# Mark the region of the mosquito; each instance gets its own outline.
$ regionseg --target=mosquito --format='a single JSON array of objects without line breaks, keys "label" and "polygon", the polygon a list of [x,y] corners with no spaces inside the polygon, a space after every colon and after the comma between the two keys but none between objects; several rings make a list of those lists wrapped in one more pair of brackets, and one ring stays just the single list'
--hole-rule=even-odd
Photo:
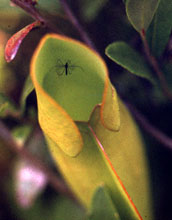
[{"label": "mosquito", "polygon": [[53,72],[54,71],[58,74],[56,75],[62,76],[64,73],[67,77],[68,74],[72,74],[72,73],[75,68],[80,68],[83,72],[83,70],[80,66],[76,65],[73,65],[70,60],[67,60],[67,61],[63,63],[60,59],[58,59],[56,64],[53,68]]}]

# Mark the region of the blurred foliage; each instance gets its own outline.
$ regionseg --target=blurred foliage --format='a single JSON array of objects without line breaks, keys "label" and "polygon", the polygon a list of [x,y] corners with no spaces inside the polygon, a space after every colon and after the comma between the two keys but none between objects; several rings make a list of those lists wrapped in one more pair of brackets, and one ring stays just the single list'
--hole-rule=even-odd
[{"label": "blurred foliage", "polygon": [[[138,76],[138,69],[134,76],[127,71],[133,71],[126,67],[120,62],[114,62],[105,55],[105,49],[108,45],[117,41],[124,41],[134,50],[141,55],[149,69],[153,78],[157,81],[157,77],[145,58],[142,45],[139,34],[134,29],[127,18],[125,4],[127,4],[127,11],[130,20],[137,31],[143,27],[148,28],[147,36],[153,55],[157,57],[158,62],[166,77],[169,87],[172,92],[172,43],[169,41],[172,27],[172,4],[171,0],[149,1],[143,1],[149,3],[144,7],[149,7],[150,3],[154,8],[152,14],[148,9],[144,18],[146,20],[143,26],[140,26],[140,18],[136,9],[131,8],[131,2],[137,7],[137,1],[127,0],[114,0],[88,1],[70,0],[71,8],[88,32],[103,58],[106,60],[109,70],[111,79],[121,97],[136,106],[150,121],[154,125],[170,137],[172,137],[171,119],[172,105],[170,101],[162,94],[162,90],[159,84],[153,85],[148,81]],[[29,34],[23,42],[15,59],[12,63],[7,64],[4,59],[4,51],[5,45],[10,36],[34,20],[29,15],[21,9],[11,5],[9,0],[0,0],[0,116],[4,123],[12,130],[29,122],[34,127],[37,122],[36,115],[37,108],[35,96],[32,85],[28,77],[29,71],[30,59],[37,44],[42,36],[46,33],[53,31],[46,28],[34,30]],[[15,196],[11,199],[12,191],[14,190],[14,182],[10,177],[13,172],[13,162],[19,159],[11,153],[4,142],[0,139],[0,219],[11,219],[15,220],[26,219],[54,219],[58,220],[67,219],[87,219],[85,212],[71,200],[55,193],[53,189],[48,186],[35,202],[31,208],[27,210],[18,207]],[[160,220],[164,219],[168,220],[172,220],[171,206],[172,198],[171,181],[172,154],[171,150],[167,149],[145,133],[144,137],[147,143],[147,154],[149,159],[152,183],[152,187],[154,199],[155,219]],[[55,0],[39,0],[36,6],[41,12],[45,16],[64,33],[70,36],[80,39],[79,35],[72,26],[61,8],[60,3]],[[43,146],[43,137],[31,140],[34,154],[39,156],[41,149],[39,146]],[[42,155],[42,160],[45,161],[53,168],[53,163],[46,151]],[[140,16],[144,15],[141,10]]]},{"label": "blurred foliage", "polygon": [[96,191],[94,196],[93,196],[91,212],[89,219],[90,220],[97,220],[101,219],[106,220],[120,220],[120,218],[116,208],[106,188],[102,186],[99,186]]},{"label": "blurred foliage", "polygon": [[99,13],[105,6],[108,0],[96,0],[92,1],[88,0],[81,0],[81,13],[83,18],[86,22],[90,22],[94,20]]}]

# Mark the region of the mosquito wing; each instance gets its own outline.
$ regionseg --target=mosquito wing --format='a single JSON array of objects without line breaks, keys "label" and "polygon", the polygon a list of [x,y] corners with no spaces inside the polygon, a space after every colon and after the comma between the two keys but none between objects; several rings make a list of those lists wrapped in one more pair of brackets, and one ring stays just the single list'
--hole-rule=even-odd
[{"label": "mosquito wing", "polygon": [[60,68],[60,67],[64,67],[65,65],[59,58],[56,63],[56,66]]},{"label": "mosquito wing", "polygon": [[53,66],[50,70],[51,73],[56,74],[60,76],[64,74],[65,70],[65,66],[60,59],[58,59],[55,66]]},{"label": "mosquito wing", "polygon": [[54,73],[52,74],[56,74],[60,76],[64,74],[72,74],[73,71],[78,68],[83,72],[84,72],[82,68],[83,67],[79,67],[81,66],[71,64],[71,60],[67,60],[64,64],[60,59],[58,59],[54,67],[53,67],[49,70]]},{"label": "mosquito wing", "polygon": [[56,74],[60,76],[64,74],[65,70],[65,66],[61,60],[59,59],[58,59],[55,66],[56,72],[55,70]]},{"label": "mosquito wing", "polygon": [[71,74],[72,74],[72,73],[75,68],[71,66],[69,66],[68,69],[68,73]]},{"label": "mosquito wing", "polygon": [[84,72],[83,68],[81,66],[75,65],[70,65],[69,68],[72,73],[74,69],[79,69],[83,72]]},{"label": "mosquito wing", "polygon": [[48,70],[49,73],[54,75],[55,74],[59,75],[60,76],[64,74],[65,70],[65,68],[64,67],[60,67],[55,65],[54,67],[50,68],[49,72]]}]

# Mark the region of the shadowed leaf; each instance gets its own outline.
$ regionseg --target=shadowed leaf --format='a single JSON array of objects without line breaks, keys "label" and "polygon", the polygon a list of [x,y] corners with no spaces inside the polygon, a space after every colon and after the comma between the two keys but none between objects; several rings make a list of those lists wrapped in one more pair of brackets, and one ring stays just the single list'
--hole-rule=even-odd
[{"label": "shadowed leaf", "polygon": [[22,93],[20,101],[21,109],[22,112],[25,110],[26,100],[29,95],[34,89],[34,87],[30,77],[30,76],[29,74],[27,78],[26,78]]},{"label": "shadowed leaf", "polygon": [[155,16],[153,24],[152,43],[152,51],[155,56],[160,57],[163,52],[166,46],[169,39],[172,28],[172,1],[170,0],[161,0]]},{"label": "shadowed leaf", "polygon": [[131,23],[135,29],[139,32],[143,31],[142,30],[146,31],[151,22],[154,15],[158,6],[160,0],[127,0],[126,3],[126,10],[128,18]]},{"label": "shadowed leaf", "polygon": [[130,72],[140,77],[145,78],[152,82],[152,83],[156,83],[151,75],[151,72],[149,68],[145,62],[143,57],[125,42],[115,42],[111,44],[106,48],[106,55],[115,62],[120,65],[124,68],[128,70]]},{"label": "shadowed leaf", "polygon": [[4,118],[10,115],[15,117],[19,115],[20,113],[17,109],[16,107],[9,98],[4,95],[5,94],[0,93],[0,117]]},{"label": "shadowed leaf", "polygon": [[96,17],[102,9],[106,4],[108,0],[96,0],[92,1],[88,0],[83,0],[81,1],[82,11],[82,15],[87,22],[90,21],[91,21],[96,18]]}]

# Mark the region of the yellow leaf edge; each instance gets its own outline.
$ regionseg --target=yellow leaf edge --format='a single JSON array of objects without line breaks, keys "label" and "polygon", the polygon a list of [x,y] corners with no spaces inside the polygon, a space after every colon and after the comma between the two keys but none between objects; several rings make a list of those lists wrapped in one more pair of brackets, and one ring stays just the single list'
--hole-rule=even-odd
[{"label": "yellow leaf edge", "polygon": [[[63,108],[52,98],[47,93],[40,85],[37,80],[35,71],[34,70],[34,66],[39,53],[39,52],[48,38],[53,37],[51,36],[56,37],[56,35],[54,34],[48,34],[44,36],[39,43],[39,44],[34,53],[31,62],[30,69],[30,73],[32,81],[36,90],[37,96],[39,94],[43,97],[56,109],[61,112],[62,115],[66,118],[68,125],[72,127],[75,135],[76,140],[77,138],[77,143],[79,139],[79,150],[73,154],[70,154],[70,153],[63,150],[66,154],[69,154],[69,156],[77,156],[77,154],[81,151],[83,144],[83,140],[79,130],[77,126],[73,120]],[[39,104],[38,106],[38,112],[39,110]]]},{"label": "yellow leaf edge", "polygon": [[[104,69],[103,71],[105,72],[105,82],[104,91],[102,97],[102,102],[94,107],[92,113],[96,107],[97,106],[99,105],[101,108],[100,115],[101,121],[104,127],[110,130],[114,131],[118,131],[120,127],[120,119],[119,108],[117,99],[117,94],[115,88],[112,89],[111,84],[109,78],[109,73],[106,64],[100,55],[94,50],[85,44],[79,41],[72,38],[71,38],[57,34],[49,33],[51,34],[47,34],[45,37],[49,38],[50,37],[66,41],[71,42],[84,48],[87,50],[88,50],[97,57],[99,61],[102,65]],[[106,123],[105,118],[105,108],[109,106],[106,104],[108,93],[110,93],[109,95],[111,96],[111,100],[114,104],[114,99],[115,101],[115,107],[117,107],[115,113],[116,116],[115,121],[117,117],[117,122],[112,124],[114,124],[116,125],[112,127],[109,123]],[[76,121],[79,122],[84,122],[82,121]],[[91,112],[90,116],[90,118],[92,114]],[[111,124],[112,122],[113,118],[112,120],[111,118]]]},{"label": "yellow leaf edge", "polygon": [[[100,116],[103,126],[110,130],[117,131],[119,130],[120,122],[119,110],[118,106],[117,99],[116,100],[116,105],[117,109],[115,113],[117,113],[117,123],[112,123],[115,124],[115,128],[110,125],[112,124],[106,122],[104,118],[105,113],[106,101],[108,95],[110,84],[108,71],[107,67],[105,63],[101,57],[97,52],[90,48],[88,46],[81,42],[68,37],[56,34],[50,33],[44,36],[39,43],[39,44],[35,51],[31,61],[31,78],[35,87],[37,92],[41,93],[42,96],[46,97],[47,101],[48,101],[57,109],[61,112],[63,116],[67,119],[69,126],[73,127],[77,139],[79,138],[80,145],[79,150],[75,150],[77,151],[71,156],[77,156],[77,154],[81,151],[83,144],[82,136],[81,136],[80,132],[72,118],[69,115],[54,99],[49,96],[46,92],[39,84],[36,78],[36,75],[34,70],[34,66],[35,62],[40,50],[43,46],[46,41],[50,38],[53,38],[66,41],[71,42],[82,47],[83,47],[88,50],[96,56],[102,65],[104,69],[105,75],[105,82],[104,91],[102,97],[102,103],[98,104],[101,106]],[[115,93],[115,96],[117,97],[116,91],[113,91],[113,95],[112,93],[109,95],[114,96]],[[91,113],[90,116],[91,118]]]},{"label": "yellow leaf edge", "polygon": [[[74,43],[79,44],[87,49],[90,49],[91,52],[95,53],[95,54],[103,64],[105,72],[106,72],[105,85],[101,104],[99,104],[100,108],[100,118],[103,126],[108,129],[113,130],[111,128],[109,129],[105,122],[103,117],[104,113],[104,108],[106,104],[106,99],[108,91],[108,88],[110,84],[107,67],[103,60],[98,53],[92,50],[92,49],[88,47],[84,44],[76,40],[63,36],[56,34],[46,34],[41,40],[33,55],[31,63],[31,78],[35,87],[42,95],[46,97],[46,98],[53,106],[59,110],[73,127],[79,139],[80,139],[81,145],[83,145],[83,142],[81,134],[77,126],[73,120],[63,108],[52,98],[51,98],[39,84],[36,78],[36,75],[33,67],[36,61],[36,59],[40,50],[48,38],[52,37],[55,38],[70,41]],[[137,214],[139,218],[139,220],[143,220],[135,205],[129,195],[118,175],[111,162],[105,151],[103,150],[102,152],[104,155],[107,161],[107,163],[118,180],[120,184],[131,204],[131,205]],[[115,90],[112,91],[112,95],[115,100],[117,99],[117,95]],[[92,113],[90,116],[91,117]],[[100,147],[99,143],[98,144]]]}]

